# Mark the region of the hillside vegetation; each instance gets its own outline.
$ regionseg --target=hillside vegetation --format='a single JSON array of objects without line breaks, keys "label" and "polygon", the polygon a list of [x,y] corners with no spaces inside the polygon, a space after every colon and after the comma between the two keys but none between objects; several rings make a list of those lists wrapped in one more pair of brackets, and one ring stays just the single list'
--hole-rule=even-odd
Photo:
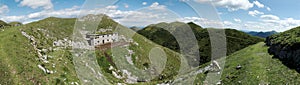
[{"label": "hillside vegetation", "polygon": [[23,24],[19,22],[13,22],[7,23],[1,20],[0,21],[0,29],[3,28],[1,29],[6,28],[18,26],[21,26]]},{"label": "hillside vegetation", "polygon": [[266,41],[265,41],[270,48],[269,48],[268,52],[281,60],[282,60],[282,62],[291,68],[293,68],[299,71],[300,71],[300,36],[300,27],[297,27],[290,30],[277,34],[267,37]]},{"label": "hillside vegetation", "polygon": [[[150,25],[141,30],[138,31],[138,33],[146,37],[156,43],[163,46],[171,49],[178,52],[180,51],[180,47],[179,47],[178,43],[173,35],[169,32],[163,28],[163,27],[167,28],[168,26],[171,27],[173,26],[174,27],[170,29],[173,30],[180,29],[186,30],[180,26],[183,24],[186,25],[185,23],[178,22],[174,22],[172,23],[161,23]],[[263,39],[258,37],[251,36],[243,32],[237,30],[231,29],[225,29],[226,36],[227,42],[227,55],[229,55],[237,51],[250,45],[255,44],[259,42],[263,41]],[[203,28],[200,26],[194,23],[190,22],[191,23],[187,23],[187,24],[192,30],[198,42],[200,55],[201,57],[200,63],[203,64],[210,61],[211,57],[211,48],[209,34],[207,29],[214,29],[212,28]],[[189,40],[185,41],[188,42],[188,41]]]},{"label": "hillside vegetation", "polygon": [[8,23],[10,26],[19,26],[24,25],[20,22],[12,22]]},{"label": "hillside vegetation", "polygon": [[0,28],[2,28],[8,26],[10,25],[5,22],[1,20],[0,21]]},{"label": "hillside vegetation", "polygon": [[[1,65],[0,74],[0,84],[51,84],[76,84],[85,83],[79,80],[75,69],[72,54],[72,37],[74,26],[76,19],[74,18],[60,18],[50,17],[36,22],[34,22],[24,25],[15,27],[11,27],[0,32],[1,39],[0,48],[0,67]],[[107,16],[103,15],[90,15],[83,17],[86,18],[100,16],[104,16],[102,20],[96,30],[105,29],[114,29],[118,28],[120,32],[123,31],[120,35],[124,35],[128,40],[134,40],[127,46],[116,47],[116,48],[125,49],[124,54],[128,53],[127,50],[134,53],[130,57],[134,65],[130,65],[131,67],[135,67],[139,69],[151,71],[153,70],[152,63],[148,57],[150,52],[152,52],[152,48],[161,48],[166,54],[166,68],[162,70],[162,75],[155,77],[151,80],[147,80],[149,84],[159,83],[173,79],[180,67],[180,55],[177,53],[169,49],[156,44],[149,40],[138,34],[133,34],[133,37],[128,37],[134,32],[130,29],[123,26],[117,23],[111,19]],[[112,84],[121,83],[128,83],[129,74],[124,73],[125,68],[119,68],[113,63],[124,63],[120,65],[128,65],[128,61],[122,62],[114,62],[121,58],[120,57],[112,56],[112,50],[101,51],[103,50],[96,50],[97,57],[96,58],[99,66],[101,67],[102,75],[106,76],[107,80]],[[122,76],[122,78],[117,78],[114,74],[115,72],[118,76]],[[127,58],[126,55],[122,55],[122,57]],[[114,61],[112,63],[110,58]],[[141,75],[134,75],[137,76],[143,76]],[[143,79],[138,81],[144,81]]]},{"label": "hillside vegetation", "polygon": [[[70,84],[76,82],[78,82],[72,62],[72,58],[68,48],[58,47],[53,46],[53,42],[56,40],[65,38],[66,37],[71,33],[75,19],[71,21],[67,19],[60,19],[52,20],[46,19],[37,22],[31,23],[23,26],[13,27],[8,28],[10,29],[5,29],[0,33],[1,37],[1,51],[0,57],[1,57],[2,66],[7,66],[6,74],[11,76],[4,77],[0,77],[2,81],[3,80],[10,80],[14,84]],[[24,32],[29,36],[25,36]],[[28,39],[30,35],[31,39]]]},{"label": "hillside vegetation", "polygon": [[[300,74],[296,71],[287,67],[283,64],[282,65],[281,61],[275,58],[267,52],[268,48],[263,41],[259,43],[254,45],[252,45],[234,53],[226,58],[226,61],[225,66],[223,70],[221,80],[221,84],[228,85],[259,85],[257,84],[266,85],[280,85],[285,84],[298,85],[300,81]],[[196,78],[202,80],[202,81],[200,82],[194,82],[197,84],[204,84],[202,83],[203,79],[205,79],[206,75],[205,73],[200,73],[202,74],[198,74],[198,78]],[[237,70],[237,68],[240,64],[241,68]]]},{"label": "hillside vegetation", "polygon": [[250,32],[246,32],[247,34],[259,37],[265,38],[274,34],[277,34],[277,32],[275,31],[261,32],[258,32],[252,31]]}]

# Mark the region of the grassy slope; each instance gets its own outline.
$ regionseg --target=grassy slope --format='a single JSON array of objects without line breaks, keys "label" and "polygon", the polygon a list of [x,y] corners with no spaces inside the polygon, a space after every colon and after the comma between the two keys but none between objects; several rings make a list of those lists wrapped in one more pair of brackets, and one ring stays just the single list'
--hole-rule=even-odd
[{"label": "grassy slope", "polygon": [[[76,75],[72,62],[72,58],[70,52],[69,53],[70,47],[62,48],[58,50],[51,50],[43,53],[43,54],[53,56],[47,60],[51,63],[45,64],[38,60],[37,54],[32,45],[30,40],[29,40],[21,34],[21,30],[34,37],[37,42],[37,47],[40,49],[54,49],[53,45],[52,45],[54,41],[66,39],[70,40],[74,27],[75,19],[66,19],[50,17],[46,19],[21,26],[17,27],[12,27],[0,32],[1,39],[0,40],[0,67],[1,65],[0,73],[5,73],[0,75],[0,84],[70,84],[70,82],[79,82]],[[132,49],[135,52],[133,57],[135,65],[142,70],[145,66],[143,64],[147,63],[150,64],[148,54],[152,47],[161,47],[167,54],[168,59],[166,69],[162,72],[165,74],[164,79],[172,79],[174,75],[176,75],[180,65],[179,54],[169,49],[162,47],[158,45],[138,34],[132,36],[135,42],[139,43],[138,47],[133,45],[128,48]],[[101,52],[97,51],[99,55],[97,56],[98,62],[100,66],[106,72],[109,67],[108,61],[105,58]],[[104,23],[100,24],[99,28],[106,28],[110,26],[114,27],[118,24],[107,17],[104,17],[107,19],[102,19]],[[104,75],[113,83],[122,83],[124,80],[114,78],[110,72],[104,73]],[[53,74],[46,74],[36,66],[42,63],[47,68],[53,71],[57,72]],[[122,26],[119,26],[128,33],[133,31]],[[149,83],[155,83],[158,78],[155,78],[155,80]],[[56,67],[52,67],[54,63]],[[135,58],[138,57],[138,59]]]},{"label": "grassy slope", "polygon": [[[141,30],[138,31],[138,33],[146,37],[156,43],[163,46],[171,49],[175,51],[180,52],[180,48],[175,38],[171,33],[167,31],[160,27],[164,27],[168,28],[170,26],[174,26],[173,30],[176,27],[181,28],[186,26],[181,25],[183,24],[185,25],[187,24],[179,22],[174,22],[172,23],[161,23],[150,25]],[[231,29],[225,29],[226,36],[227,42],[227,54],[229,55],[237,51],[250,45],[252,45],[263,41],[263,39],[258,37],[251,36],[243,32],[237,30]],[[195,36],[197,39],[199,47],[199,50],[201,58],[201,64],[203,64],[209,62],[211,58],[211,48],[210,43],[209,34],[207,29],[204,29],[197,25],[193,23],[189,23],[186,25],[191,26],[190,27],[193,31]]]},{"label": "grassy slope", "polygon": [[294,28],[284,32],[276,34],[273,35],[268,37],[268,39],[269,37],[271,41],[270,42],[275,45],[275,44],[279,44],[285,46],[291,46],[295,44],[299,44],[300,42],[300,27],[295,27],[297,28]]},{"label": "grassy slope", "polygon": [[12,22],[8,23],[10,26],[22,25],[22,23],[20,22]]},{"label": "grassy slope", "polygon": [[[25,26],[19,27],[15,27],[9,28],[4,31],[0,33],[1,39],[0,43],[1,47],[0,52],[1,61],[2,66],[7,66],[2,68],[8,68],[6,71],[10,72],[10,77],[0,77],[1,79],[4,78],[3,80],[8,80],[6,79],[13,81],[13,83],[18,84],[70,84],[70,82],[74,82],[77,81],[77,80],[74,69],[72,63],[70,59],[70,55],[68,51],[63,49],[54,51],[50,51],[43,53],[45,54],[53,57],[48,59],[49,63],[43,63],[38,59],[37,54],[33,47],[30,43],[32,42],[22,35],[20,30],[24,30],[25,31],[29,34],[34,36],[37,41],[39,50],[40,49],[47,49],[52,46],[52,42],[53,40],[48,37],[49,38],[46,38],[44,32],[38,31],[37,27],[38,28],[44,24],[30,24]],[[38,65],[45,65],[45,67],[53,71],[57,71],[53,74],[48,74],[44,73],[41,69],[38,68]],[[60,37],[59,33],[56,37],[56,38],[60,38]],[[58,28],[55,29],[59,32]],[[47,27],[50,29],[51,27],[52,26]],[[61,23],[65,24],[66,23],[60,22]],[[55,64],[55,67],[52,66]],[[46,28],[47,26],[44,25]],[[62,31],[64,30],[59,30]]]},{"label": "grassy slope", "polygon": [[[142,83],[136,83],[139,84],[153,84],[161,82],[165,80],[168,80],[173,79],[174,76],[177,75],[177,71],[179,70],[180,63],[179,54],[169,49],[156,44],[141,35],[136,33],[132,30],[122,26],[118,26],[117,28],[119,28],[118,33],[119,31],[119,35],[123,35],[127,37],[133,34],[133,36],[131,37],[134,41],[135,42],[139,44],[140,45],[135,45],[132,43],[130,43],[129,49],[132,50],[133,50],[134,54],[133,53],[132,59],[136,67],[140,69],[148,68],[149,67],[144,65],[147,64],[149,64],[150,66],[151,63],[149,59],[149,52],[150,52],[152,48],[158,47],[163,49],[166,54],[167,60],[165,68],[162,73],[164,78],[161,80],[157,79],[159,78],[157,77],[150,81],[152,82]],[[99,64],[105,72],[110,73],[112,72],[108,70],[108,69],[111,64],[109,64],[109,63],[101,52],[98,52],[98,62]],[[105,74],[110,81],[111,79],[112,83],[114,83],[119,82],[120,84],[119,80],[115,78],[110,74]],[[106,51],[106,52],[110,54],[111,53],[110,50]],[[125,62],[124,62],[124,64],[129,64]]]},{"label": "grassy slope", "polygon": [[[226,62],[222,76],[221,81],[226,85],[234,85],[238,84],[247,85],[268,84],[280,85],[281,84],[290,84],[295,85],[299,84],[300,80],[300,74],[295,71],[290,69],[283,64],[282,64],[280,60],[272,58],[272,55],[269,55],[267,51],[268,48],[263,42],[256,44],[248,47],[239,51],[238,51],[227,57]],[[205,74],[199,74],[197,77],[203,81]],[[239,70],[236,70],[236,66],[240,65],[239,64],[243,67]]]},{"label": "grassy slope", "polygon": [[0,21],[0,28],[6,27],[11,26],[5,22],[1,20]]},{"label": "grassy slope", "polygon": [[0,43],[0,55],[1,69],[1,74],[5,72],[5,76],[1,75],[0,78],[0,84],[21,84],[26,82],[29,84],[37,83],[41,83],[45,81],[46,78],[41,76],[45,75],[44,73],[40,71],[37,67],[38,62],[36,61],[35,52],[31,46],[29,40],[22,36],[18,29],[14,28],[12,28],[0,33],[0,38],[1,36]]}]

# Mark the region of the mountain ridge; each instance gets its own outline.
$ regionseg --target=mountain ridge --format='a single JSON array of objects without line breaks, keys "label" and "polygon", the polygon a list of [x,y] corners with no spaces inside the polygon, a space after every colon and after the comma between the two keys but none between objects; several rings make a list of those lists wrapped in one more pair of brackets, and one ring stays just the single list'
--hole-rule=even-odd
[{"label": "mountain ridge", "polygon": [[259,37],[265,38],[274,34],[275,34],[279,33],[277,32],[273,30],[274,31],[270,31],[262,32],[263,31],[258,32],[254,31],[246,32],[248,34]]},{"label": "mountain ridge", "polygon": [[[71,50],[72,42],[72,34],[74,30],[75,18],[62,18],[50,17],[42,20],[15,27],[11,27],[7,29],[2,32],[0,32],[0,36],[8,36],[10,37],[1,38],[0,41],[5,42],[0,44],[0,57],[3,57],[0,62],[5,61],[5,59],[13,60],[20,59],[16,61],[11,61],[13,66],[10,66],[13,69],[3,70],[4,68],[9,67],[9,63],[0,63],[0,66],[7,66],[0,70],[0,72],[6,73],[8,74],[0,75],[0,80],[12,80],[0,82],[0,84],[64,84],[85,83],[80,80],[77,74],[73,63],[74,59],[73,59]],[[153,68],[149,59],[148,54],[153,47],[160,48],[166,53],[166,68],[162,70],[162,75],[153,78],[154,82],[150,81],[146,83],[160,83],[165,81],[172,80],[174,76],[178,74],[180,63],[180,55],[174,51],[156,44],[149,40],[138,34],[134,34],[130,39],[130,37],[134,32],[130,29],[125,27],[114,21],[107,16],[103,16],[101,21],[97,28],[98,29],[118,29],[121,35],[132,41],[129,45],[121,49],[123,49],[128,48],[128,50],[135,52],[130,56],[134,65],[132,66],[141,69],[146,69],[151,70]],[[127,83],[129,82],[127,78],[134,78],[123,72],[124,69],[119,69],[113,65],[110,64],[107,58],[107,54],[112,56],[112,51],[110,50],[104,51],[96,50],[96,58],[97,64],[102,68],[99,70],[103,71],[103,75],[107,77],[110,83]],[[21,74],[14,74],[13,68],[21,68],[16,70],[14,71]],[[116,77],[114,73],[118,73],[116,74],[125,78],[120,78]],[[91,15],[88,17],[96,17],[99,15]],[[20,41],[24,42],[21,45],[16,43],[21,43]],[[142,82],[133,81],[136,83],[144,83]],[[54,45],[55,42],[61,45]],[[110,69],[112,66],[114,69]],[[144,81],[143,79],[138,81]],[[23,56],[21,58],[18,56]],[[26,33],[27,39],[25,36]],[[20,55],[25,54],[27,55]],[[28,66],[21,66],[26,65]],[[29,81],[31,82],[24,82]]]},{"label": "mountain ridge", "polygon": [[299,60],[300,54],[299,55],[300,49],[299,50],[300,45],[300,27],[296,27],[284,32],[267,37],[265,42],[266,42],[269,47],[268,52],[273,55],[274,55],[275,58],[278,58],[285,64],[289,67],[298,71],[300,71],[300,58]]},{"label": "mountain ridge", "polygon": [[[163,23],[153,24],[147,26],[141,30],[140,29],[137,33],[141,34],[142,35],[155,42],[156,43],[169,48],[175,51],[179,52],[180,47],[179,47],[177,42],[175,38],[170,32],[172,32],[172,30],[176,30],[176,23],[179,23],[184,24],[189,27],[191,27],[192,31],[194,32],[195,36],[198,41],[199,48],[200,54],[202,60],[200,61],[202,65],[203,64],[209,61],[210,61],[210,52],[211,54],[210,47],[210,43],[208,29],[214,29],[212,28],[202,28],[202,27],[191,22],[187,24],[182,22],[169,23],[161,22]],[[227,38],[227,49],[228,55],[243,48],[249,46],[247,45],[255,44],[255,43],[263,41],[263,39],[261,38],[251,36],[243,32],[237,30],[231,29],[225,29],[225,31]],[[174,27],[172,28],[168,28],[169,32],[163,29],[162,27]]]}]

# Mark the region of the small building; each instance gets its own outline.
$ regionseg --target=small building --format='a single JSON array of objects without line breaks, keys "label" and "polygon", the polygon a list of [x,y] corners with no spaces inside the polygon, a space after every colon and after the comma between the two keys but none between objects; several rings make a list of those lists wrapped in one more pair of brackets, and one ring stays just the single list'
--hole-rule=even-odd
[{"label": "small building", "polygon": [[87,34],[86,37],[87,40],[89,45],[92,46],[103,45],[104,44],[116,42],[118,41],[118,33],[113,33],[111,34]]}]

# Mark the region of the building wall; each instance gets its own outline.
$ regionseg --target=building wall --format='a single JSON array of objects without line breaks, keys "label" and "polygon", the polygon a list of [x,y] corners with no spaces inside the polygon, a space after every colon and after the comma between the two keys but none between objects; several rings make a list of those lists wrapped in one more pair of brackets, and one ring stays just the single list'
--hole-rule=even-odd
[{"label": "building wall", "polygon": [[118,34],[116,33],[112,34],[104,35],[97,35],[92,37],[88,37],[91,39],[87,41],[90,43],[90,45],[95,46],[96,45],[100,45],[108,43],[110,43],[118,41]]}]

